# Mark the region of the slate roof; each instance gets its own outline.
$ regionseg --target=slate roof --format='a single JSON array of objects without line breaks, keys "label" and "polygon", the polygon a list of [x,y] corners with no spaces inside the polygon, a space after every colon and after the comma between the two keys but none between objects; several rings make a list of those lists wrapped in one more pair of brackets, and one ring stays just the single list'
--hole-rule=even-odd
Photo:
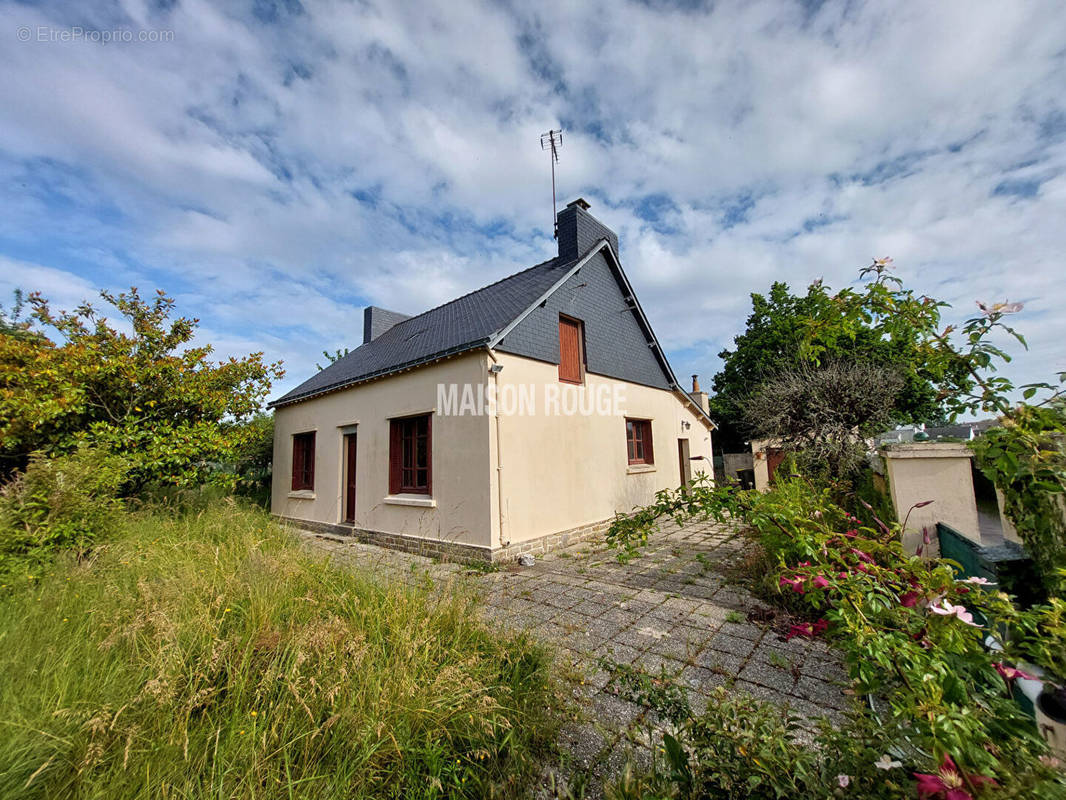
[{"label": "slate roof", "polygon": [[270,404],[277,407],[362,381],[482,346],[497,332],[513,320],[554,285],[579,259],[562,261],[557,257],[522,271],[397,324],[370,342],[365,343]]}]

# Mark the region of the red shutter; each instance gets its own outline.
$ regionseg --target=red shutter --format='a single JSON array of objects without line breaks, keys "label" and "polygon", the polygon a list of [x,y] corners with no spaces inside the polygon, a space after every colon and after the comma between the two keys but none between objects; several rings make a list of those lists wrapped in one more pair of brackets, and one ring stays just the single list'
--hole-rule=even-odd
[{"label": "red shutter", "polygon": [[390,420],[389,472],[389,493],[397,495],[400,491],[403,459],[402,426],[402,420]]},{"label": "red shutter", "polygon": [[559,348],[560,352],[559,371],[559,380],[564,382],[582,384],[582,337],[581,322],[560,316],[559,325]]}]

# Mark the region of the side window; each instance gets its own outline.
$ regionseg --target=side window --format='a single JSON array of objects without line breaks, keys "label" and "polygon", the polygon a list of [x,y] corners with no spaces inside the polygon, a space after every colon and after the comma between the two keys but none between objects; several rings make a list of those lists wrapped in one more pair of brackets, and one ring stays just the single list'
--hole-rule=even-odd
[{"label": "side window", "polygon": [[431,495],[432,482],[431,465],[431,414],[414,416],[390,420],[390,463],[389,486],[390,494],[407,493]]},{"label": "side window", "polygon": [[581,321],[560,315],[559,324],[559,381],[569,383],[582,384],[584,380],[585,354],[583,325]]},{"label": "side window", "polygon": [[653,464],[654,461],[650,420],[626,419],[627,451],[629,464]]},{"label": "side window", "polygon": [[314,490],[315,442],[315,432],[294,434],[292,440],[293,446],[292,479],[291,489],[295,491],[304,490]]}]

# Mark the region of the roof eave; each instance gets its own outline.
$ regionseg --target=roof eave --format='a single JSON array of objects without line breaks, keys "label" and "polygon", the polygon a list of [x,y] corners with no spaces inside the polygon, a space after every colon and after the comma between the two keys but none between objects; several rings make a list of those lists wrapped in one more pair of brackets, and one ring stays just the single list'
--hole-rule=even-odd
[{"label": "roof eave", "polygon": [[291,405],[317,398],[323,395],[350,388],[368,382],[448,359],[458,355],[484,347],[487,340],[483,337],[477,340],[395,366],[378,370],[355,378],[342,381],[293,397],[283,397],[268,403],[268,408],[273,409]]},{"label": "roof eave", "polygon": [[704,409],[681,387],[651,326],[641,306],[638,298],[622,266],[619,258],[608,240],[602,240],[616,268],[633,303],[633,308],[646,332],[651,346],[662,365],[668,377],[672,389],[676,392],[697,412],[697,416],[712,430],[716,430],[718,426]]}]

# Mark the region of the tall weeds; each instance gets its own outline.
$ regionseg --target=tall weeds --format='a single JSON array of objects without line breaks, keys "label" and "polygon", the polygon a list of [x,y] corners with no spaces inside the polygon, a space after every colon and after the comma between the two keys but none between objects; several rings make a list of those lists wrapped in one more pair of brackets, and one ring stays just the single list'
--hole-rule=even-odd
[{"label": "tall weeds", "polygon": [[546,654],[526,639],[501,637],[479,623],[475,599],[460,586],[438,591],[380,584],[304,553],[266,514],[218,503],[201,512],[170,520],[148,514],[127,518],[124,531],[86,562],[64,562],[0,602],[0,796],[42,798],[281,798],[490,796],[517,794],[554,736],[554,698]]}]

